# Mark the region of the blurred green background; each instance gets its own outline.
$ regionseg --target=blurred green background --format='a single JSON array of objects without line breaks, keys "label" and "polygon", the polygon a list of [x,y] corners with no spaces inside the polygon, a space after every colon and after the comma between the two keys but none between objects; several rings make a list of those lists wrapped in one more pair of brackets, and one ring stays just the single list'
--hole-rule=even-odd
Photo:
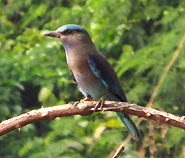
[{"label": "blurred green background", "polygon": [[[57,105],[79,100],[83,98],[70,76],[65,57],[64,49],[61,43],[56,39],[42,36],[49,31],[54,30],[63,25],[72,23],[81,25],[89,32],[96,46],[108,59],[114,67],[118,75],[128,99],[130,103],[135,103],[143,106],[147,105],[156,86],[166,67],[172,59],[175,52],[179,51],[177,58],[169,70],[163,82],[160,86],[153,103],[153,108],[159,109],[177,115],[185,115],[185,46],[178,48],[185,35],[185,0],[179,0],[99,0],[97,1],[91,0],[0,0],[0,119],[1,121],[34,109],[39,109],[41,105],[48,106]],[[128,132],[114,112],[105,112],[103,113],[97,113],[90,116],[77,116],[58,118],[52,121],[43,121],[28,125],[22,128],[21,131],[15,130],[1,137],[0,138],[0,158],[66,158],[70,157],[87,158],[101,158],[108,157],[112,151],[124,141],[128,137]],[[131,139],[125,146],[125,152],[119,157],[129,158],[138,157],[154,158],[152,157],[165,158],[180,158],[185,157],[185,130],[148,120],[143,120],[139,126],[143,133],[143,140],[136,142]],[[138,119],[137,117],[132,116],[135,123]]]}]

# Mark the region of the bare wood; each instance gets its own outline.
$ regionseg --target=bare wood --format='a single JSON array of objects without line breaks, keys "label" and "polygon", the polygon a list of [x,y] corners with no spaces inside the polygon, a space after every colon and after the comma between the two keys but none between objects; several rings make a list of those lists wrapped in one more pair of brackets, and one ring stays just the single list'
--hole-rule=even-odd
[{"label": "bare wood", "polygon": [[116,151],[111,152],[111,153],[108,158],[118,158],[123,151],[124,151],[125,148],[122,143],[116,150]]},{"label": "bare wood", "polygon": [[1,122],[0,125],[0,136],[1,136],[13,130],[18,129],[19,129],[24,126],[31,123],[36,122],[43,120],[48,120],[48,119],[52,120],[56,118],[57,117],[67,116],[78,115],[91,115],[94,111],[95,109],[95,112],[102,111],[110,111],[121,112],[133,115],[140,117],[142,117],[170,125],[180,128],[185,130],[185,116],[176,116],[172,114],[164,112],[159,111],[151,108],[142,107],[135,104],[132,104],[120,102],[106,101],[103,107],[103,109],[96,109],[94,108],[97,103],[96,101],[83,101],[79,103],[74,107],[72,103],[67,104],[63,105],[59,105],[51,107],[42,108],[25,113],[20,115]]}]

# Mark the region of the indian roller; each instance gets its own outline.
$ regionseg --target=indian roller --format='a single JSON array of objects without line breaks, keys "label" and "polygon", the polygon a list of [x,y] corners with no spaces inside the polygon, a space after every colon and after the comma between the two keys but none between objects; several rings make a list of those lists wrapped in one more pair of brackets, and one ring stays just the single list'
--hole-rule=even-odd
[{"label": "indian roller", "polygon": [[[78,25],[73,24],[70,24],[59,27],[56,31],[52,31],[43,35],[53,37],[55,37],[59,39],[62,43],[65,49],[68,67],[69,67],[70,73],[73,79],[77,84],[79,89],[86,98],[91,98],[95,100],[99,100],[103,97],[108,100],[112,101],[116,101],[127,102],[127,99],[119,81],[116,73],[112,66],[102,53],[97,50],[88,33],[84,28]],[[117,114],[125,125],[129,130],[133,138],[137,140],[141,137],[140,132],[128,114],[124,114],[118,111]]]}]

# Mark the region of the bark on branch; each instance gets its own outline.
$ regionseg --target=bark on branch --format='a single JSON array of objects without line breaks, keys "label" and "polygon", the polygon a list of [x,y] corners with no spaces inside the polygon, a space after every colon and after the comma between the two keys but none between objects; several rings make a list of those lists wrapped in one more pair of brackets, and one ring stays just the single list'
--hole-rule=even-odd
[{"label": "bark on branch", "polygon": [[135,104],[124,103],[122,102],[105,101],[105,103],[103,107],[103,109],[96,109],[94,108],[97,103],[96,101],[83,101],[79,103],[74,107],[73,105],[75,104],[71,103],[63,105],[59,105],[51,107],[42,108],[25,113],[20,115],[1,122],[0,125],[0,136],[1,136],[15,129],[19,129],[24,126],[31,123],[49,119],[52,120],[56,118],[57,117],[67,116],[78,115],[90,115],[95,112],[104,111],[108,111],[121,112],[137,116],[140,118],[141,117],[170,125],[180,128],[185,130],[185,116],[176,116],[172,114],[164,112],[159,111],[151,108],[142,107]]}]

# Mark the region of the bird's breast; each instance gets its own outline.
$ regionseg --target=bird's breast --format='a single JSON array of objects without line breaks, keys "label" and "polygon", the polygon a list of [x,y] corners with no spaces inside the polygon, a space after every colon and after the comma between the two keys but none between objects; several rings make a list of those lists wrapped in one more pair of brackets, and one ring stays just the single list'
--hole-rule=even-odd
[{"label": "bird's breast", "polygon": [[77,82],[81,92],[84,94],[88,94],[94,99],[98,99],[102,97],[107,91],[107,89],[97,76],[93,73],[87,61],[88,60],[79,59],[81,60],[76,59],[71,62],[68,61],[69,68],[71,69],[75,78],[76,82]]},{"label": "bird's breast", "polygon": [[76,80],[80,89],[83,94],[88,94],[94,99],[98,99],[102,97],[107,91],[107,89],[101,81],[96,77],[90,68],[88,64],[88,67],[87,67],[81,71],[75,71],[74,74]]},{"label": "bird's breast", "polygon": [[67,53],[67,61],[68,65],[72,72],[79,87],[81,92],[84,94],[88,94],[94,99],[98,99],[102,97],[107,91],[107,89],[101,81],[93,72],[90,67],[88,62],[89,58],[89,54],[83,49],[81,47],[81,50],[71,51],[69,52],[71,53]]}]

